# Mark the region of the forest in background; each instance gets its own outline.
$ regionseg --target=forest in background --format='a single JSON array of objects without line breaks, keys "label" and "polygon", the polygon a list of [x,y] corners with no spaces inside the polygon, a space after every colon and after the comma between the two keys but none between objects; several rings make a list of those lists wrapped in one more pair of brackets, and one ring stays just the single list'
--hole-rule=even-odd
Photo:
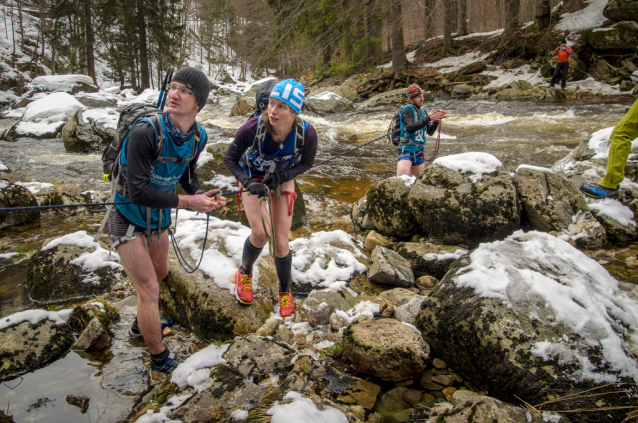
[{"label": "forest in background", "polygon": [[[443,49],[450,49],[452,34],[459,35],[505,28],[504,36],[529,20],[549,26],[550,10],[559,0],[391,0],[131,0],[2,0],[6,39],[21,43],[21,51],[29,53],[35,74],[42,73],[35,63],[46,66],[53,74],[78,73],[109,80],[122,87],[132,87],[139,90],[158,85],[167,68],[188,65],[202,68],[212,79],[229,80],[228,68],[239,69],[239,78],[257,78],[272,74],[281,77],[310,73],[322,75],[346,75],[366,70],[391,59],[394,67],[406,66],[405,46],[444,35]],[[25,13],[35,18],[37,35],[27,38],[23,21]],[[565,0],[562,11],[574,11],[584,7],[584,0]]]}]

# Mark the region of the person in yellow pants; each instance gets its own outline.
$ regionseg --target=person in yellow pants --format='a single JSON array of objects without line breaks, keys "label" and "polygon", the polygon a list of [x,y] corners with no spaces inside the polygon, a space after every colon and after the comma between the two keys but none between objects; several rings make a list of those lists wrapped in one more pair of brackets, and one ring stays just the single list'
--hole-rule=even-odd
[{"label": "person in yellow pants", "polygon": [[611,198],[618,198],[619,194],[619,184],[624,180],[624,170],[632,145],[632,141],[638,137],[638,99],[617,125],[613,129],[610,139],[611,144],[607,161],[607,169],[606,174],[598,184],[590,185],[584,184],[579,188],[582,192],[591,197],[600,199]]}]

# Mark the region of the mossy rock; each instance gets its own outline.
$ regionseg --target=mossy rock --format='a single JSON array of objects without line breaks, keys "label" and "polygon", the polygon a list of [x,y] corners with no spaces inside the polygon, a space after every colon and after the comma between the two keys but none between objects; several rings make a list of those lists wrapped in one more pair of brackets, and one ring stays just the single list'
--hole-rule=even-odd
[{"label": "mossy rock", "polygon": [[420,231],[416,220],[412,212],[408,206],[408,195],[410,192],[410,188],[403,179],[394,177],[384,180],[372,187],[367,193],[367,212],[369,217],[377,231],[383,235],[401,238],[411,237],[415,233]]},{"label": "mossy rock", "polygon": [[[0,179],[0,208],[38,207],[37,201],[31,192],[22,186],[12,184]],[[21,225],[39,218],[41,214],[39,210],[35,209],[33,210],[26,210],[6,211],[0,212],[0,229]]]}]

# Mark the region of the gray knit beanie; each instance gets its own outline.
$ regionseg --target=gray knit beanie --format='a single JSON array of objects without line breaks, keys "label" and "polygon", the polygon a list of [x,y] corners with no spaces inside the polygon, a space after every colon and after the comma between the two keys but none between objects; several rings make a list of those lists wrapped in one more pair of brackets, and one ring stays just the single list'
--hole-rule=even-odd
[{"label": "gray knit beanie", "polygon": [[205,105],[210,92],[210,86],[209,81],[205,74],[201,71],[191,67],[187,67],[179,70],[173,75],[172,82],[178,82],[183,84],[194,93],[201,110]]}]

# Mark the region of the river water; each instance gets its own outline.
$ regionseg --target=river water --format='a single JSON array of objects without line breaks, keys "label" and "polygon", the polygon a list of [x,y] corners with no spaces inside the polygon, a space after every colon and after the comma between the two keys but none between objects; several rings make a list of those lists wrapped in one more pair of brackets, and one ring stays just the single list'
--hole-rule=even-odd
[{"label": "river water", "polygon": [[[493,153],[511,173],[521,164],[549,167],[597,130],[615,125],[631,102],[614,102],[580,103],[538,103],[518,102],[458,101],[451,104],[442,126],[439,156],[477,151]],[[351,205],[365,194],[374,183],[396,174],[396,150],[384,138],[360,149],[315,168],[300,177],[298,181],[304,193],[308,217],[299,234],[306,235],[315,231],[341,229],[352,232],[348,215]],[[48,392],[56,381],[68,386],[87,386],[86,391],[105,396],[104,387],[100,385],[102,363],[92,357],[82,358],[74,352],[53,365],[24,376],[24,386],[13,388],[17,381],[0,385],[0,398],[9,398],[13,405],[10,412],[16,413],[16,421],[47,421],[55,400],[59,403],[56,418],[69,421],[91,421],[91,415],[80,415],[75,408],[64,404],[64,397],[56,398]],[[7,176],[12,181],[34,181],[77,185],[84,190],[108,190],[110,186],[101,180],[101,163],[99,155],[66,154],[62,139],[41,140],[22,138],[15,142],[0,141],[0,161],[14,172]],[[385,108],[371,110],[358,108],[350,112],[321,117],[304,115],[319,133],[319,147],[316,164],[383,135],[395,109]],[[33,251],[40,248],[45,240],[80,230],[94,231],[102,216],[102,212],[88,213],[71,217],[47,210],[37,222],[0,232],[0,253]],[[0,259],[0,317],[39,305],[30,302],[25,285],[27,263],[26,256],[21,259]],[[207,106],[197,120],[209,129],[210,142],[228,142],[232,139],[222,135],[241,126],[246,120],[241,117],[228,118],[235,97],[222,97],[218,106]],[[426,157],[431,154],[434,144],[431,139],[426,148]],[[12,120],[0,120],[0,128],[8,126]],[[442,107],[444,102],[425,105],[430,108]],[[92,414],[93,420],[104,413],[98,409]],[[212,175],[200,175],[200,181],[210,180]],[[100,402],[105,407],[109,406],[108,397]]]}]

